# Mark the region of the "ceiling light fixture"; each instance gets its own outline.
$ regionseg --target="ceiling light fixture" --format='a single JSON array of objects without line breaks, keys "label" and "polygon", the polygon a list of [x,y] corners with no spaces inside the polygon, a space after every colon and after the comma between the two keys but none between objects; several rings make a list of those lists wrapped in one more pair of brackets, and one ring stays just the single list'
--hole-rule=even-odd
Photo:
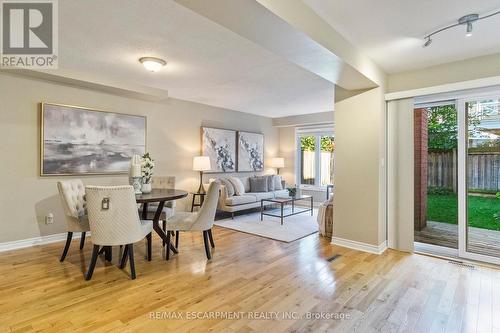
[{"label": "ceiling light fixture", "polygon": [[469,14],[462,17],[458,19],[457,23],[444,27],[433,32],[425,36],[424,37],[425,42],[422,47],[428,47],[432,42],[431,37],[443,31],[462,25],[466,25],[466,37],[472,36],[473,27],[473,23],[477,21],[481,20],[500,14],[500,10],[499,10],[492,13],[485,15],[481,17],[477,14]]},{"label": "ceiling light fixture", "polygon": [[151,72],[158,72],[161,68],[167,64],[168,63],[164,60],[159,58],[153,57],[141,57],[139,60],[140,63],[142,63],[145,69]]}]

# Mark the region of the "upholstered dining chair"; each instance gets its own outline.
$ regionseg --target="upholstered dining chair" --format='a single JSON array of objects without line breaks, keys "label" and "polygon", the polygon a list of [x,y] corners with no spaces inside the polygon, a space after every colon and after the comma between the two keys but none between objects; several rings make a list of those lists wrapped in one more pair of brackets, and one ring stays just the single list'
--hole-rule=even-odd
[{"label": "upholstered dining chair", "polygon": [[[152,179],[152,189],[175,189],[175,176],[153,176]],[[167,230],[166,229],[166,221],[174,215],[175,211],[175,200],[166,202],[161,215],[160,219],[163,223],[163,231]],[[147,210],[146,219],[152,220],[156,211],[158,207],[158,203],[151,203],[147,205]],[[178,232],[175,237],[178,244]],[[142,208],[139,215],[143,216]],[[163,242],[163,246],[165,246],[165,242]]]},{"label": "upholstered dining chair", "polygon": [[167,232],[166,260],[169,260],[170,252],[170,231],[175,231],[176,233],[180,231],[202,231],[207,259],[211,260],[211,250],[209,244],[210,243],[211,247],[215,247],[212,235],[212,227],[214,222],[220,190],[220,184],[217,180],[209,184],[210,185],[207,192],[206,197],[200,210],[194,213],[188,212],[178,212],[171,218],[167,220],[166,228]]},{"label": "upholstered dining chair", "polygon": [[136,276],[134,258],[134,243],[146,238],[147,242],[148,261],[150,260],[151,250],[151,242],[152,222],[148,220],[140,220],[137,209],[135,196],[133,186],[87,186],[86,191],[87,207],[89,223],[92,236],[93,249],[92,256],[86,276],[86,280],[90,280],[92,276],[101,247],[108,247],[120,245],[125,245],[123,256],[121,259],[120,268],[125,268],[128,257],[130,264],[131,278],[135,280]]},{"label": "upholstered dining chair", "polygon": [[57,184],[59,194],[64,211],[67,225],[67,240],[59,261],[63,262],[68,252],[72,240],[73,232],[81,232],[80,247],[80,251],[84,246],[86,232],[90,230],[85,205],[85,188],[82,181],[79,179],[70,179],[72,180],[59,181]]}]

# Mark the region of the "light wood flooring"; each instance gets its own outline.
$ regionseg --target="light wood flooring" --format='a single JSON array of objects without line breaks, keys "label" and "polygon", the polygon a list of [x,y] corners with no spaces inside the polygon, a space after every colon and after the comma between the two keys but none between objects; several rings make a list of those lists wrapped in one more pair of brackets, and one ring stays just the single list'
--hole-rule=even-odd
[{"label": "light wood flooring", "polygon": [[[136,250],[137,280],[129,280],[128,267],[124,272],[117,267],[117,247],[112,264],[99,260],[91,281],[84,281],[83,274],[90,258],[91,243],[89,238],[83,252],[78,251],[78,241],[74,241],[64,264],[58,261],[63,242],[8,252],[0,253],[0,332],[183,332],[190,331],[209,332],[500,332],[500,271],[483,267],[472,269],[452,264],[440,259],[418,255],[411,255],[390,250],[379,256],[330,245],[328,241],[316,234],[291,243],[283,243],[221,228],[214,228],[216,248],[211,262],[206,261],[201,234],[181,234],[180,253],[167,262],[163,261],[159,237],[154,238],[153,262],[144,261],[144,247],[141,243]],[[187,319],[209,313],[223,315],[242,313],[240,319]],[[348,316],[348,319],[307,319],[308,312],[321,313],[325,316]],[[325,260],[335,254],[342,256],[332,262]],[[164,319],[174,313],[183,318]],[[291,319],[283,318],[285,312]]]}]

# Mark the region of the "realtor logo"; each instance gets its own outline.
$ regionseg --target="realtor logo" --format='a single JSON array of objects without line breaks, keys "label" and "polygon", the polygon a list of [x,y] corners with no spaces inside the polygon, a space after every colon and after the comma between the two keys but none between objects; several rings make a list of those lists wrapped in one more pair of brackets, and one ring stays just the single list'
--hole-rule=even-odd
[{"label": "realtor logo", "polygon": [[28,68],[36,68],[53,69],[57,68],[57,0],[43,0],[21,1],[5,0],[1,2],[1,59],[0,63],[1,67]]}]

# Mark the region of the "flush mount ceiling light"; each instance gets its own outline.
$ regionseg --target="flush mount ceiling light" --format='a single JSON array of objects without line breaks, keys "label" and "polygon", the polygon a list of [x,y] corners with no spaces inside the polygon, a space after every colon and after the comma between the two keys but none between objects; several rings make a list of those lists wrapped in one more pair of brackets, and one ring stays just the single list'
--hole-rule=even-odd
[{"label": "flush mount ceiling light", "polygon": [[466,32],[465,36],[468,37],[472,36],[473,27],[473,23],[477,22],[477,21],[491,17],[495,15],[500,14],[500,10],[499,10],[489,14],[480,17],[478,14],[469,14],[462,17],[458,19],[457,23],[444,27],[433,32],[429,34],[424,37],[425,42],[422,47],[427,47],[431,45],[432,41],[432,36],[433,36],[443,31],[462,25],[466,25]]},{"label": "flush mount ceiling light", "polygon": [[168,63],[164,60],[159,58],[153,57],[141,57],[139,60],[140,63],[142,63],[145,69],[151,72],[158,72],[161,68],[167,64]]}]

